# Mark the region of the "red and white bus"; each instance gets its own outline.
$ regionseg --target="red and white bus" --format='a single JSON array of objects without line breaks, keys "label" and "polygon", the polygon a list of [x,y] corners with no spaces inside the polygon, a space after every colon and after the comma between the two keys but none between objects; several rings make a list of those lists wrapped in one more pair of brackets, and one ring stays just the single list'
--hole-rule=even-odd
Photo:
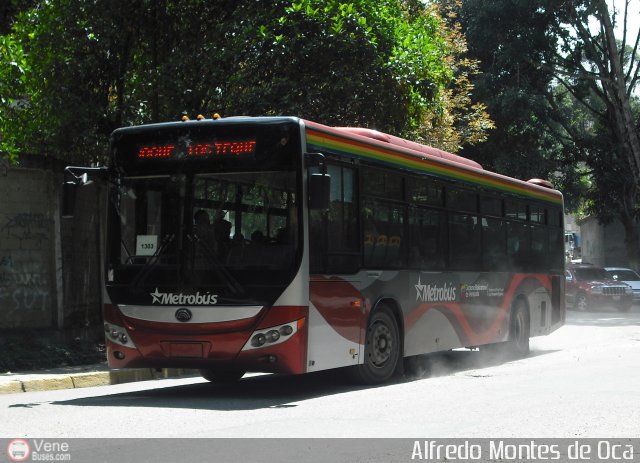
[{"label": "red and white bus", "polygon": [[249,371],[298,374],[348,366],[365,383],[384,382],[401,369],[403,358],[457,348],[502,343],[522,355],[528,353],[530,336],[546,335],[564,323],[564,262],[563,197],[547,182],[536,180],[525,182],[489,172],[471,160],[372,130],[330,127],[293,117],[237,117],[146,125],[119,129],[112,133],[104,291],[104,317],[109,365],[114,368],[145,367],[197,367],[208,380],[233,382]]}]

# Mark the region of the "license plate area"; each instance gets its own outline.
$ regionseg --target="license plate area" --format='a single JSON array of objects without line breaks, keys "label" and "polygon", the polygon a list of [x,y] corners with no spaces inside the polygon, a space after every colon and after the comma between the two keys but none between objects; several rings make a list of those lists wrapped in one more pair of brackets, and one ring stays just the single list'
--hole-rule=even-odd
[{"label": "license plate area", "polygon": [[206,358],[209,354],[211,347],[210,343],[204,342],[161,342],[163,352],[166,357],[177,358]]}]

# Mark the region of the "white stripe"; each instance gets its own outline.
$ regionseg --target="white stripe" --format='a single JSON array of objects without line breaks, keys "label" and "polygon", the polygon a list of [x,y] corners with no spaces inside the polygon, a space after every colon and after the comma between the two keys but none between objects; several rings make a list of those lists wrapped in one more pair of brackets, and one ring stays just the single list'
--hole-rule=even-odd
[{"label": "white stripe", "polygon": [[[247,319],[254,317],[262,310],[263,306],[146,306],[118,305],[119,308],[125,316],[136,319],[149,321],[169,323],[201,324],[206,323],[215,323],[233,321]],[[187,322],[179,322],[175,317],[176,311],[182,308],[187,308],[193,315],[191,319]]]}]

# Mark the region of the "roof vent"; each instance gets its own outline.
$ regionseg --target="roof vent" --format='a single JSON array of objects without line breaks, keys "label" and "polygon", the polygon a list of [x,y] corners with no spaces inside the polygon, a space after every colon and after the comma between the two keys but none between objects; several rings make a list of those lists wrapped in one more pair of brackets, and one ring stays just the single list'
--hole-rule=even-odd
[{"label": "roof vent", "polygon": [[479,169],[483,169],[480,164],[472,160],[425,145],[390,135],[371,129],[351,127],[334,127],[334,129],[343,132],[357,135],[384,142],[403,148],[418,152],[424,155],[437,157],[461,164]]},{"label": "roof vent", "polygon": [[550,189],[555,189],[552,183],[547,180],[545,180],[537,178],[535,178],[528,180],[528,184],[529,183]]}]

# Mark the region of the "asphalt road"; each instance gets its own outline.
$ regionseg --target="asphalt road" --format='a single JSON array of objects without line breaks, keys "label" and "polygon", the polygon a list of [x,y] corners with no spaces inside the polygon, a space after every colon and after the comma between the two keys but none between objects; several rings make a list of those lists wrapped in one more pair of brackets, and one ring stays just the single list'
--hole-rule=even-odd
[{"label": "asphalt road", "polygon": [[152,381],[81,389],[0,395],[0,437],[46,436],[51,437],[288,437],[486,437],[490,436],[517,437],[539,436],[564,437],[640,436],[640,311],[635,306],[632,312],[625,314],[609,311],[586,313],[568,312],[568,324],[550,336],[532,339],[532,354],[527,358],[510,362],[482,351],[456,351],[429,357],[430,375],[424,378],[407,378],[379,387],[353,386],[337,371],[295,377],[264,375],[251,376],[232,386],[213,385],[199,378]]},{"label": "asphalt road", "polygon": [[[588,313],[568,312],[567,324],[550,336],[532,339],[530,357],[512,361],[489,351],[455,351],[427,357],[422,364],[429,375],[402,378],[384,386],[372,387],[353,386],[339,370],[300,376],[252,375],[231,386],[213,385],[199,378],[165,379],[97,387],[0,395],[0,446],[23,445],[10,439],[23,438],[33,451],[41,438],[72,444],[71,461],[218,461],[260,461],[280,456],[282,461],[415,461],[413,443],[446,438],[469,439],[539,439],[566,438],[560,445],[567,445],[579,439],[595,449],[600,441],[584,439],[622,438],[621,452],[630,441],[637,447],[631,461],[640,461],[640,309],[636,307],[628,314],[605,310]],[[324,441],[316,438],[342,438],[347,437],[369,439]],[[223,438],[279,438],[255,441]],[[153,438],[181,438],[161,441]],[[0,462],[5,455],[0,447]],[[117,438],[140,438],[144,441]]]},{"label": "asphalt road", "polygon": [[[336,461],[413,461],[427,457],[427,442],[469,442],[459,439],[480,439],[483,446],[503,444],[501,439],[524,439],[526,449],[541,442],[548,447],[554,438],[564,438],[557,448],[565,448],[560,461],[570,461],[567,448],[575,443],[594,453],[590,461],[611,461],[616,449],[620,458],[627,449],[627,461],[640,461],[640,311],[636,306],[629,314],[605,311],[586,313],[569,312],[566,326],[549,336],[533,339],[531,356],[512,361],[488,351],[455,351],[427,357],[422,364],[429,375],[402,378],[384,386],[370,387],[353,386],[339,370],[301,376],[252,375],[231,386],[213,385],[199,378],[168,379],[88,388],[0,395],[0,446],[0,462],[11,451],[28,444],[32,453],[40,446],[38,457],[68,458],[72,461],[261,461],[266,460],[315,462]],[[479,461],[521,461],[520,455],[497,458],[485,451]],[[58,445],[57,453],[42,453],[42,445]],[[604,450],[606,459],[595,459],[595,453]],[[71,446],[73,452],[65,454],[59,446]],[[619,445],[598,439],[619,439]],[[347,437],[364,439],[318,439]],[[181,438],[162,441],[154,438]]]}]

